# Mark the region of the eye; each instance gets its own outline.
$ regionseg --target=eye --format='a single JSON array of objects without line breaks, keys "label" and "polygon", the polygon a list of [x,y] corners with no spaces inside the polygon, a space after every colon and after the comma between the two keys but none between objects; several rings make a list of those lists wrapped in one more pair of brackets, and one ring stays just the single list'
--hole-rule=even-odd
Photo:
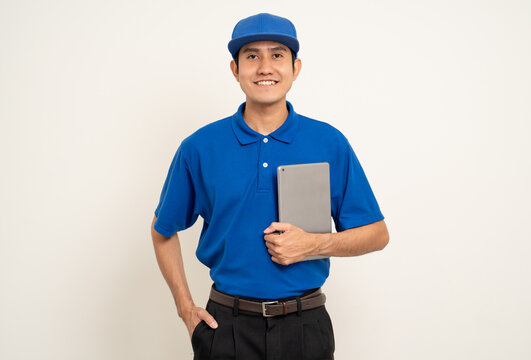
[{"label": "eye", "polygon": [[251,54],[247,56],[248,60],[251,56],[257,56],[255,54]]},{"label": "eye", "polygon": [[279,53],[275,53],[277,54],[274,54],[274,56],[278,55],[280,56],[276,58],[279,58],[283,56],[283,55]]}]

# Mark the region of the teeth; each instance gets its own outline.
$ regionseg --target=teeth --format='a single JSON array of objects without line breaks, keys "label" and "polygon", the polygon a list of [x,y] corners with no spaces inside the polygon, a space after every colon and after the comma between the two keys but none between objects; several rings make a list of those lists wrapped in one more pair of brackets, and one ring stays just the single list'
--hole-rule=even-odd
[{"label": "teeth", "polygon": [[272,85],[276,83],[275,81],[259,81],[258,84],[261,85]]}]

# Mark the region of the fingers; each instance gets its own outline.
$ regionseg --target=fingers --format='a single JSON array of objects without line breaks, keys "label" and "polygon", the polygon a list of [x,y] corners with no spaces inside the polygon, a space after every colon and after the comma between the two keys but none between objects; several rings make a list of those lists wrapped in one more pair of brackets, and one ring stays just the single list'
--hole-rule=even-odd
[{"label": "fingers", "polygon": [[267,251],[268,253],[273,256],[277,256],[280,255],[280,254],[276,252],[273,248],[269,247],[268,246]]},{"label": "fingers", "polygon": [[217,322],[211,314],[209,314],[207,310],[201,308],[198,312],[198,316],[200,320],[204,320],[211,328],[217,328],[218,326]]},{"label": "fingers", "polygon": [[268,248],[268,252],[271,256],[271,260],[276,263],[280,265],[289,265],[296,262],[300,261],[305,256],[299,257],[288,257],[276,252],[270,248]]},{"label": "fingers", "polygon": [[279,245],[274,241],[266,240],[265,244],[267,248],[273,250],[277,250],[275,249],[279,247]]},{"label": "fingers", "polygon": [[281,253],[281,247],[276,242],[272,241],[266,241],[267,252],[271,255],[271,260],[277,264],[286,265],[288,264],[287,259],[283,261],[281,258],[285,258]]}]

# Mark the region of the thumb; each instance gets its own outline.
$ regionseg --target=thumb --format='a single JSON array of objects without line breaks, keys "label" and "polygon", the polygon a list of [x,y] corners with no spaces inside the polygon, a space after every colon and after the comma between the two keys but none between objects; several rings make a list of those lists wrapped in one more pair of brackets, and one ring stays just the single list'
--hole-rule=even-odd
[{"label": "thumb", "polygon": [[204,309],[202,309],[198,315],[198,316],[200,319],[205,321],[210,327],[214,328],[214,329],[218,327],[218,325],[216,321],[212,315],[208,313],[208,311]]},{"label": "thumb", "polygon": [[290,225],[289,223],[277,222],[272,222],[269,226],[269,227],[264,230],[264,233],[269,233],[275,231],[279,231],[283,232],[287,231]]}]

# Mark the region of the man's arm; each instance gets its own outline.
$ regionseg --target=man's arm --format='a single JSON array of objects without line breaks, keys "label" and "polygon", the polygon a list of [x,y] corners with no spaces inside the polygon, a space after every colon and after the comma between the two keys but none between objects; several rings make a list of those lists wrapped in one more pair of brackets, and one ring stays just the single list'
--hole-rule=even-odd
[{"label": "man's arm", "polygon": [[171,237],[167,237],[159,233],[154,229],[154,225],[157,218],[154,217],[151,227],[151,232],[156,256],[159,267],[172,293],[178,311],[178,315],[183,319],[191,337],[195,327],[201,320],[205,320],[206,323],[215,328],[217,324],[214,319],[205,309],[195,306],[190,292],[185,274],[180,243],[177,232]]},{"label": "man's arm", "polygon": [[317,234],[309,234],[314,237],[317,244],[316,249],[312,252],[316,255],[319,254],[323,255],[343,257],[354,256],[358,256],[375,251],[382,250],[389,243],[389,235],[387,227],[384,220],[363,226],[348,229],[337,233]]},{"label": "man's arm", "polygon": [[[320,234],[306,232],[299,228],[291,224],[287,223],[273,222],[268,228],[264,230],[266,243],[269,253],[272,257],[272,261],[285,265],[300,261],[307,256],[314,255],[322,255],[344,257],[361,255],[382,249],[389,243],[389,234],[384,219],[377,222],[363,226],[348,229],[340,232]],[[278,230],[284,232],[280,235],[275,235],[270,233]]]}]

